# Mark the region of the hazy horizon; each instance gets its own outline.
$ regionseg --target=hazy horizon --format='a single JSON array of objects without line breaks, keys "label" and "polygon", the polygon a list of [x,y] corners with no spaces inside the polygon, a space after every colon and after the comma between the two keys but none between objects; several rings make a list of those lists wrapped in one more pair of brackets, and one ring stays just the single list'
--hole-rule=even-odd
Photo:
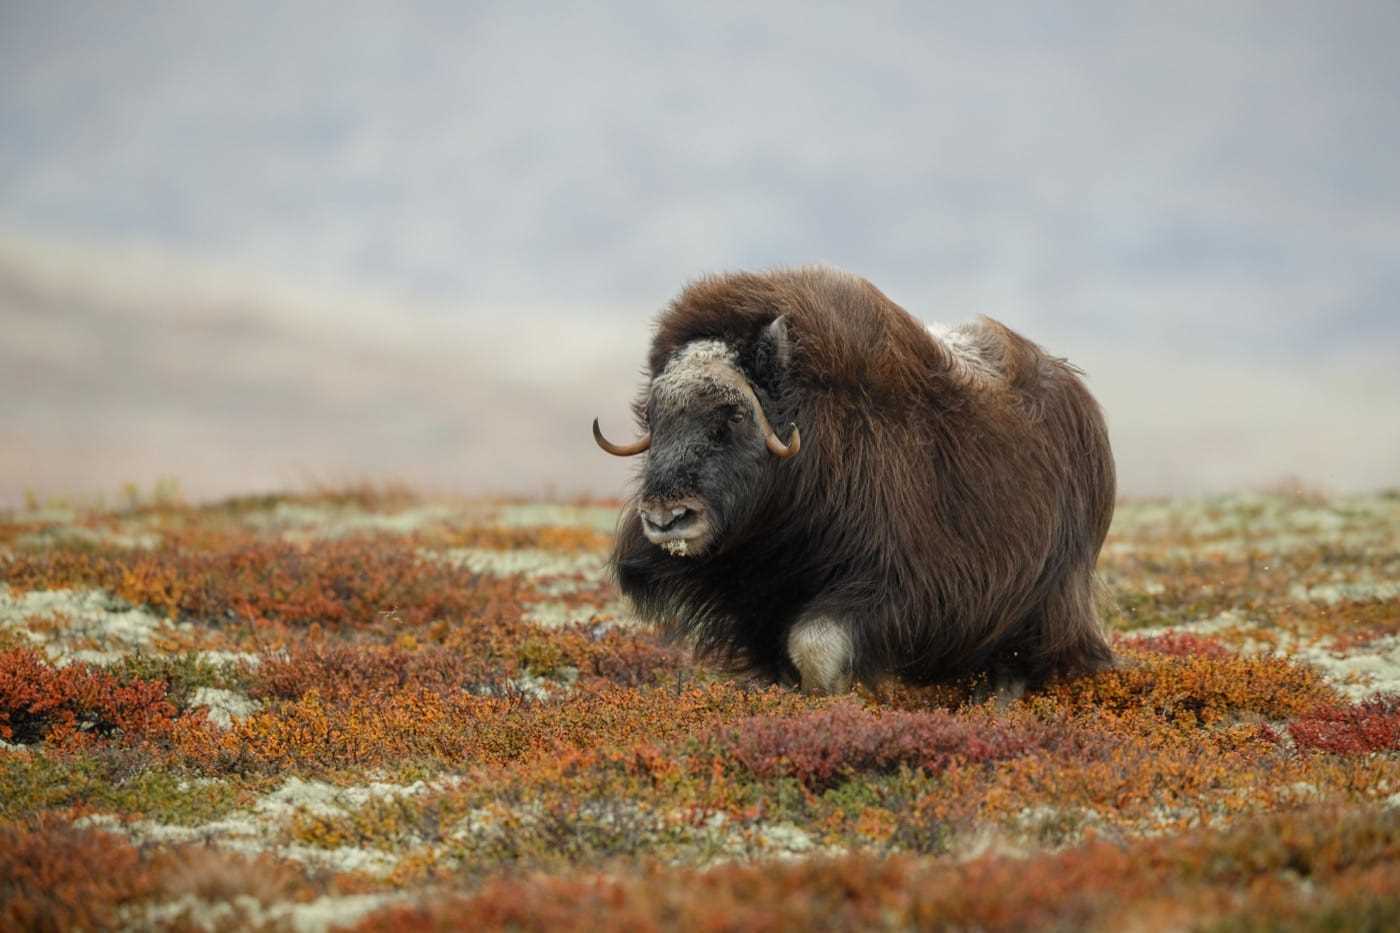
[{"label": "hazy horizon", "polygon": [[[2,420],[9,443],[0,452],[0,504],[16,505],[27,491],[40,495],[115,493],[129,481],[147,490],[168,476],[192,499],[357,481],[398,481],[448,493],[623,496],[633,466],[596,450],[589,427],[594,416],[619,437],[631,430],[628,405],[640,381],[653,310],[633,309],[590,319],[541,309],[470,319],[290,283],[153,249],[58,243],[0,234],[0,323],[19,338],[0,344],[0,394],[23,403],[8,406]],[[1400,470],[1400,379],[1385,347],[1300,366],[1231,365],[1124,348],[1087,334],[1049,345],[1083,367],[1107,414],[1124,496],[1199,494],[1296,482],[1309,489],[1359,491],[1394,485]]]}]

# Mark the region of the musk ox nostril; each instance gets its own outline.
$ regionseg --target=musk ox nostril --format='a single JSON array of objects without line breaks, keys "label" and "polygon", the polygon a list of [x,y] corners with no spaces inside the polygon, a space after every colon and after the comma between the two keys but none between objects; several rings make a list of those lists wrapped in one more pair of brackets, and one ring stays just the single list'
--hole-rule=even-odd
[{"label": "musk ox nostril", "polygon": [[658,503],[645,503],[640,506],[639,511],[647,526],[656,531],[669,531],[687,526],[701,511],[697,506],[686,504]]},{"label": "musk ox nostril", "polygon": [[644,514],[649,524],[653,527],[659,530],[667,530],[674,522],[674,517],[668,513],[660,511],[649,511]]}]

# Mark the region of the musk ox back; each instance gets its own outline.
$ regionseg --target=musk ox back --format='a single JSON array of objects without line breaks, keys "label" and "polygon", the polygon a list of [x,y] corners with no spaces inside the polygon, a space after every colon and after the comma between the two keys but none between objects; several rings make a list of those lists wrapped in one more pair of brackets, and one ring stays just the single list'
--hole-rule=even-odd
[{"label": "musk ox back", "polygon": [[926,328],[864,279],[825,267],[709,277],[689,286],[659,317],[649,357],[650,380],[634,407],[642,437],[626,445],[611,444],[593,424],[598,444],[618,455],[646,454],[636,495],[622,521],[612,561],[617,581],[641,615],[730,667],[823,693],[894,675],[912,682],[931,682],[980,672],[1032,681],[1093,670],[1112,662],[1095,609],[1095,563],[1113,514],[1115,471],[1102,414],[1073,367],[987,317],[952,330]]}]

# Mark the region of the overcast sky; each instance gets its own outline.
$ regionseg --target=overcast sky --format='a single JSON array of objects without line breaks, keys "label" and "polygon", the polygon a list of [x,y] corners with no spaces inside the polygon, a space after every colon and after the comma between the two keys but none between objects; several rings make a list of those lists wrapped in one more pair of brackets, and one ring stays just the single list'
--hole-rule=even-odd
[{"label": "overcast sky", "polygon": [[[389,298],[404,320],[448,316],[468,322],[513,315],[640,322],[698,272],[825,260],[867,276],[918,316],[951,322],[986,312],[1071,357],[1121,352],[1171,365],[1236,365],[1279,377],[1295,365],[1400,358],[1400,2],[827,4],[729,3],[84,3],[0,1],[0,229],[12,236],[151,247],[272,277]],[[1352,402],[1377,406],[1397,401],[1389,384]]]}]

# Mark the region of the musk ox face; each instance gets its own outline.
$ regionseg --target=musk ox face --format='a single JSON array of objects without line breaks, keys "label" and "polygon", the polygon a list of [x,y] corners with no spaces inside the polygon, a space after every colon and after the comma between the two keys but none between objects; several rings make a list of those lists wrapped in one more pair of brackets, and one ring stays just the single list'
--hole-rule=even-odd
[{"label": "musk ox face", "polygon": [[[678,348],[652,380],[637,407],[646,433],[630,446],[613,445],[602,437],[595,420],[595,437],[602,448],[620,456],[646,452],[636,506],[644,535],[653,544],[675,557],[701,557],[723,547],[725,536],[742,517],[752,513],[763,491],[765,474],[776,458],[785,459],[798,453],[800,438],[795,427],[787,445],[777,438],[747,372],[740,366],[738,349],[720,340],[700,339]],[[760,358],[779,366],[786,334],[781,318],[767,328],[759,341],[766,347]]]},{"label": "musk ox face", "polygon": [[650,386],[645,412],[651,443],[642,475],[638,509],[646,538],[676,556],[700,556],[720,540],[735,516],[749,510],[761,484],[762,473],[769,455],[756,416],[757,399],[736,363],[734,350],[719,341],[696,341],[680,349]]}]

